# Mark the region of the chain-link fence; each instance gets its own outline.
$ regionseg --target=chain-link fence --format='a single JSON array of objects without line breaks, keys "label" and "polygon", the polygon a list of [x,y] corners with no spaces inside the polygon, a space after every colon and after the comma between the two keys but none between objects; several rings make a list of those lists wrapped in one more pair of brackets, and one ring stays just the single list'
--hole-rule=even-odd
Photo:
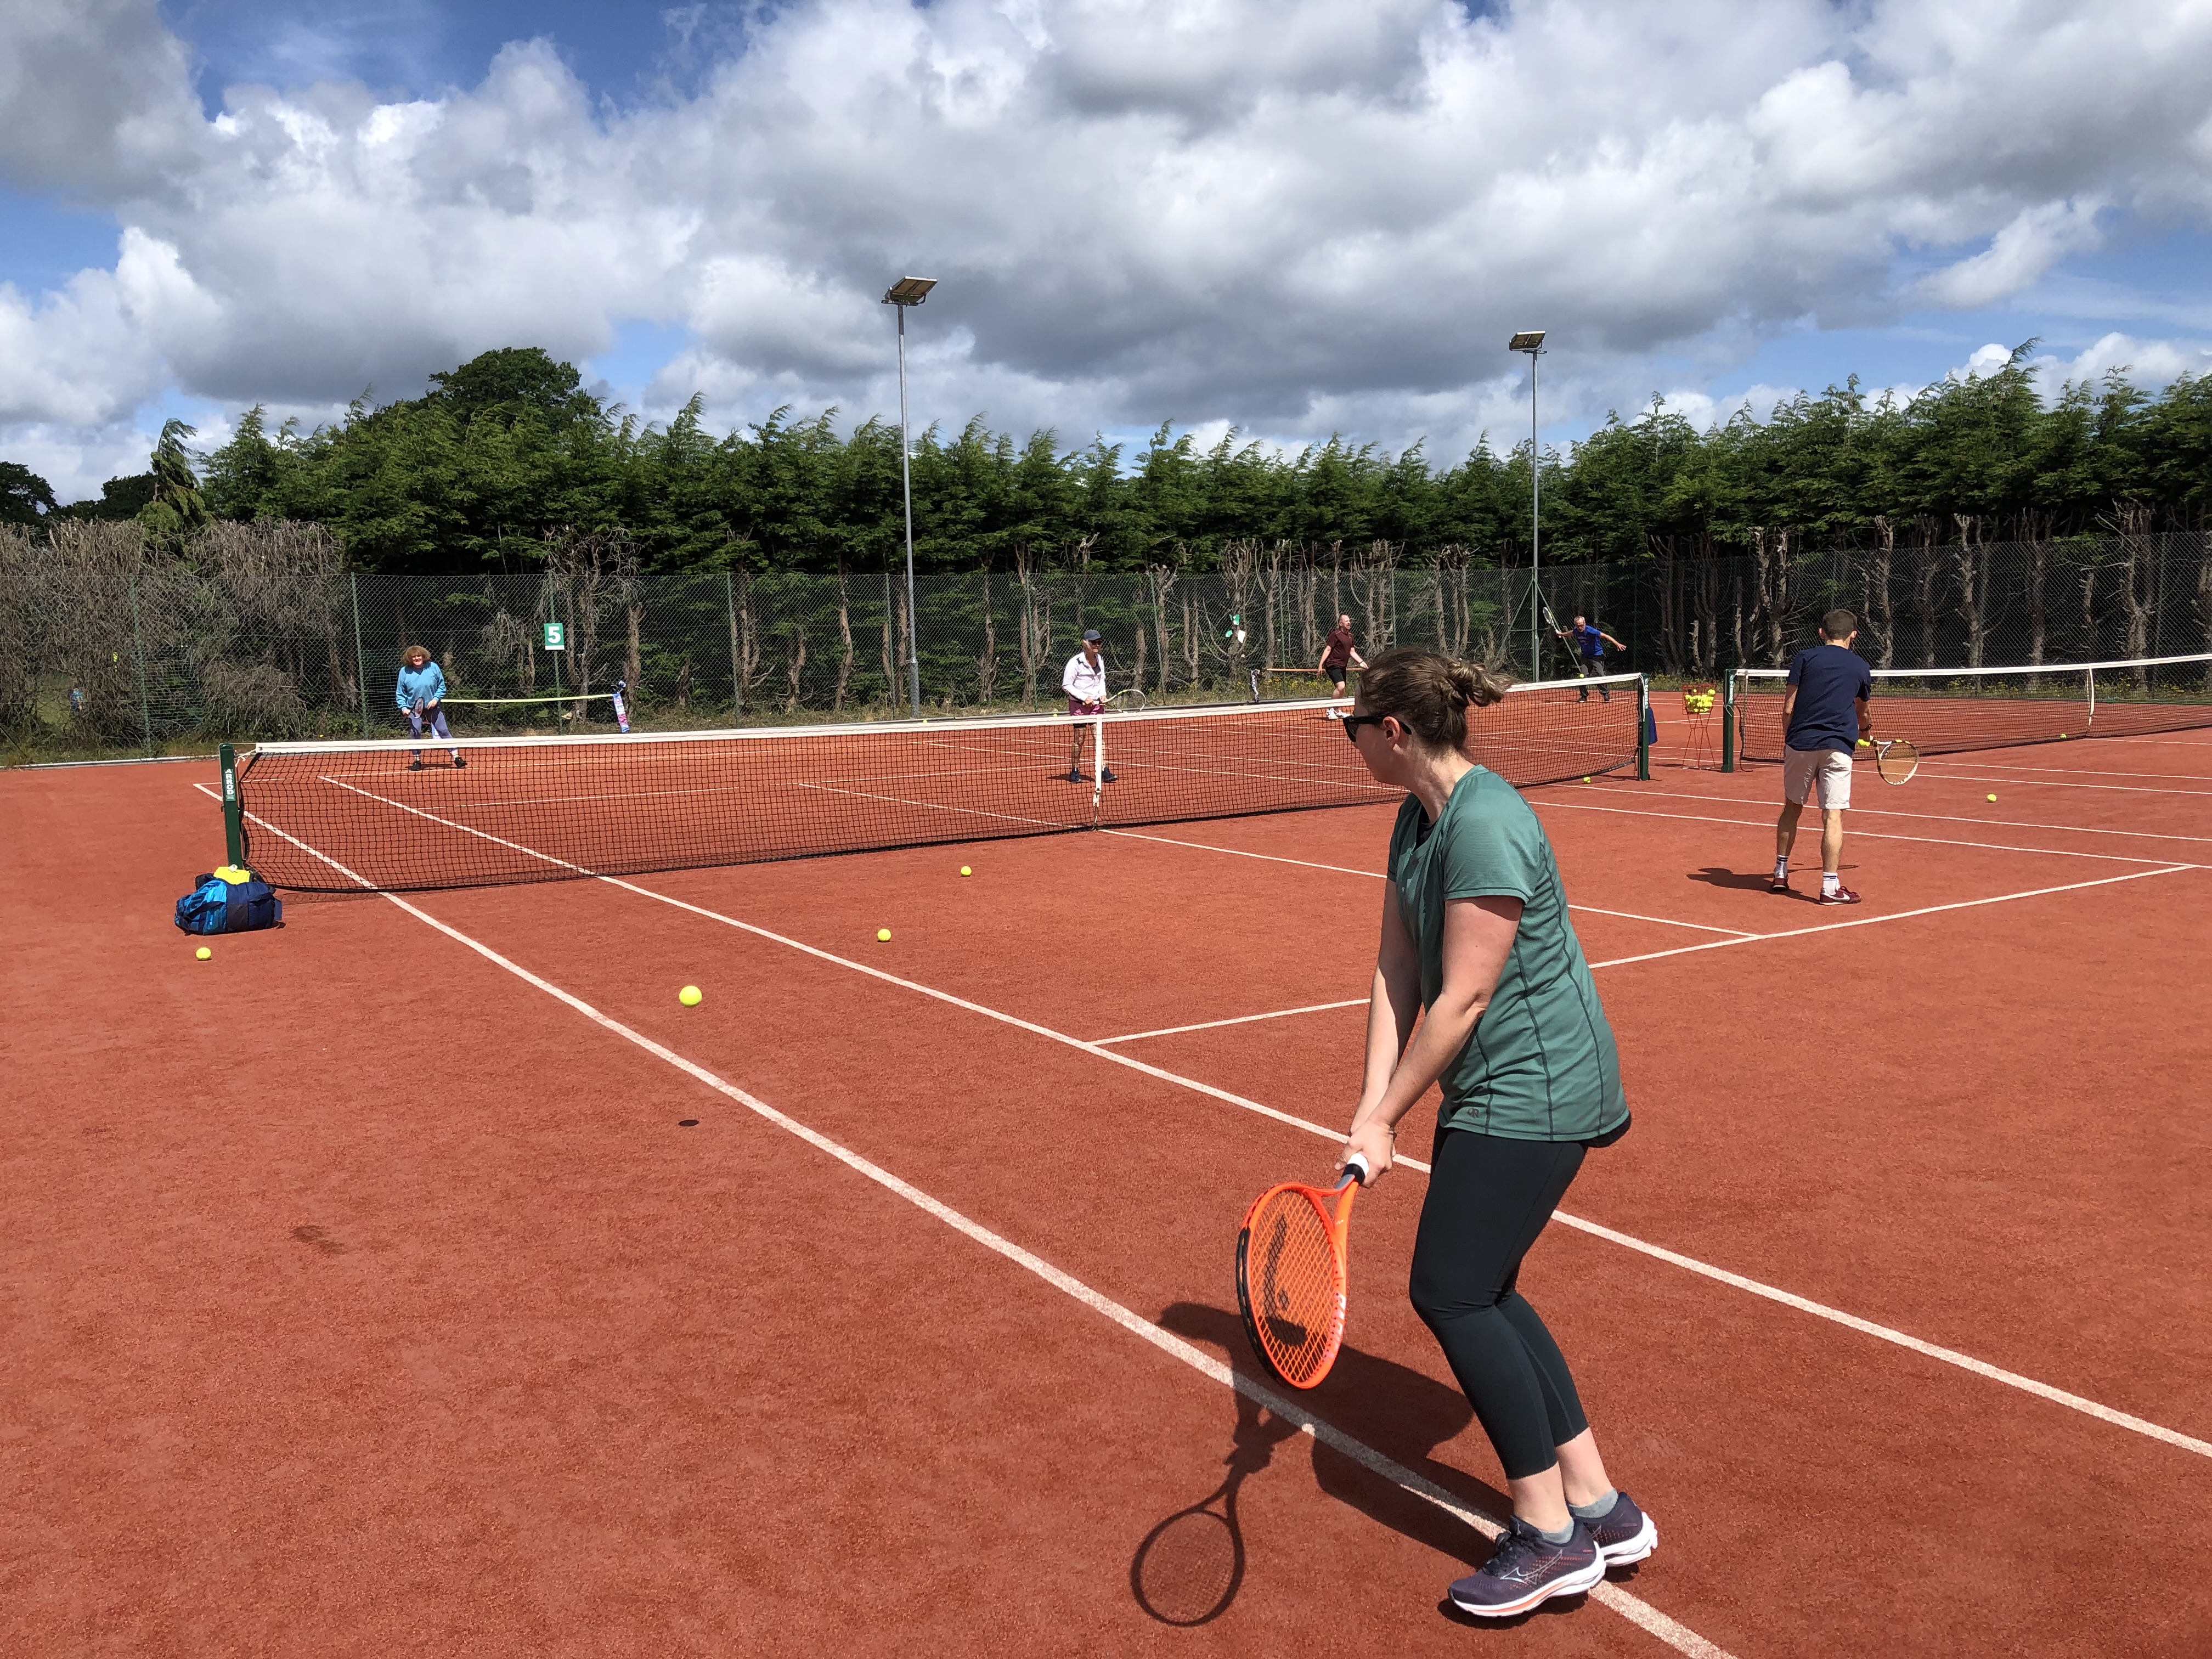
[{"label": "chain-link fence", "polygon": [[637,721],[662,728],[884,717],[905,712],[908,653],[918,656],[924,714],[1059,708],[1061,669],[1087,628],[1101,630],[1114,689],[1135,684],[1156,701],[1231,701],[1318,692],[1315,667],[1335,617],[1348,614],[1363,653],[1397,643],[1428,646],[1532,676],[1560,678],[1572,663],[1550,629],[1580,612],[1626,645],[1622,665],[1667,678],[1711,678],[1734,666],[1782,665],[1838,605],[1863,618],[1859,650],[1878,667],[2081,661],[2212,651],[2212,537],[2175,535],[1803,553],[1779,537],[1741,557],[1658,553],[1646,563],[1547,568],[1532,631],[1527,572],[1455,565],[1399,567],[1381,546],[1356,561],[1241,556],[1202,575],[1164,566],[1131,574],[1042,563],[916,580],[917,630],[901,573],[625,574],[619,562],[569,557],[532,574],[396,578],[343,570],[335,544],[316,526],[219,525],[180,559],[155,556],[134,525],[68,524],[37,538],[0,528],[0,737],[13,761],[195,747],[219,739],[397,734],[398,655],[418,643],[441,664],[453,699],[540,699],[451,709],[458,732],[611,729],[614,685],[626,682]]}]

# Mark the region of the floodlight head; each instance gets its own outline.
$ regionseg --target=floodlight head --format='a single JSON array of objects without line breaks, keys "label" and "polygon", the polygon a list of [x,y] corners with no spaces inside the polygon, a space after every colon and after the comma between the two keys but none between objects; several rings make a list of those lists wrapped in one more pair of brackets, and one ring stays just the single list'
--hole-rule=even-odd
[{"label": "floodlight head", "polygon": [[895,283],[884,296],[883,303],[908,307],[917,306],[924,302],[927,295],[936,284],[937,279],[906,276]]},{"label": "floodlight head", "polygon": [[1541,349],[1547,331],[1539,330],[1517,332],[1512,337],[1508,349],[1514,351],[1536,352]]}]

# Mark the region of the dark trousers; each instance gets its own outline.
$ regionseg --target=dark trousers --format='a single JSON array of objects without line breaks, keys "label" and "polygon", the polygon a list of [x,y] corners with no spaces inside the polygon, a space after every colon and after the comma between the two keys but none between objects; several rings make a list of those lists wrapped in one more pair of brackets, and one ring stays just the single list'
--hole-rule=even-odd
[{"label": "dark trousers", "polygon": [[[410,709],[407,714],[412,736],[422,737],[426,719],[434,736],[441,739],[450,739],[450,732],[441,705],[427,710]],[[418,750],[412,752],[418,757],[422,752]]]},{"label": "dark trousers", "polygon": [[1579,1143],[1516,1140],[1462,1130],[1439,1130],[1413,1259],[1410,1288],[1412,1304],[1438,1340],[1455,1377],[1493,1445],[1508,1479],[1532,1477],[1556,1463],[1555,1447],[1581,1434],[1588,1426],[1566,1360],[1535,1310],[1516,1289],[1519,1266],[1578,1171],[1586,1149]]},{"label": "dark trousers", "polygon": [[[1586,656],[1580,659],[1580,677],[1585,679],[1604,676],[1606,671],[1604,659]],[[1599,688],[1603,702],[1610,702],[1610,688],[1601,684]],[[1578,701],[1586,702],[1589,688],[1585,685],[1578,690]]]}]

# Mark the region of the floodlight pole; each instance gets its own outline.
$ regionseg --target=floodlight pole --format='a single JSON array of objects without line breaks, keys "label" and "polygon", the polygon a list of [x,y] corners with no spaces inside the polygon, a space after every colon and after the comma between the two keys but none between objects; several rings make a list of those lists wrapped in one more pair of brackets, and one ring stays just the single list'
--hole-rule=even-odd
[{"label": "floodlight pole", "polygon": [[920,719],[920,698],[918,650],[919,620],[915,597],[908,405],[905,356],[905,318],[908,309],[924,302],[936,279],[902,277],[885,294],[883,302],[893,306],[897,316],[897,345],[902,436],[902,479],[904,509],[908,611],[909,702],[914,717]]},{"label": "floodlight pole", "polygon": [[1508,349],[1525,352],[1530,358],[1531,389],[1531,452],[1532,510],[1531,538],[1532,551],[1530,621],[1532,656],[1531,679],[1541,679],[1540,634],[1543,606],[1540,592],[1540,460],[1538,415],[1538,360],[1543,353],[1544,330],[1516,333]]},{"label": "floodlight pole", "polygon": [[918,617],[915,592],[908,404],[904,343],[907,305],[896,305],[901,412],[902,495],[903,499],[908,614],[909,702],[913,715],[919,719]]}]

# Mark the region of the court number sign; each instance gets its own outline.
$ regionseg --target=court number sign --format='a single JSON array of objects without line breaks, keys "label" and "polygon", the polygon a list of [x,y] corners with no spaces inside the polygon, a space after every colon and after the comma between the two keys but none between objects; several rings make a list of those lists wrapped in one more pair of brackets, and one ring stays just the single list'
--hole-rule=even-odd
[{"label": "court number sign", "polygon": [[544,624],[543,648],[548,652],[561,652],[565,650],[565,624],[556,622],[548,622]]}]

